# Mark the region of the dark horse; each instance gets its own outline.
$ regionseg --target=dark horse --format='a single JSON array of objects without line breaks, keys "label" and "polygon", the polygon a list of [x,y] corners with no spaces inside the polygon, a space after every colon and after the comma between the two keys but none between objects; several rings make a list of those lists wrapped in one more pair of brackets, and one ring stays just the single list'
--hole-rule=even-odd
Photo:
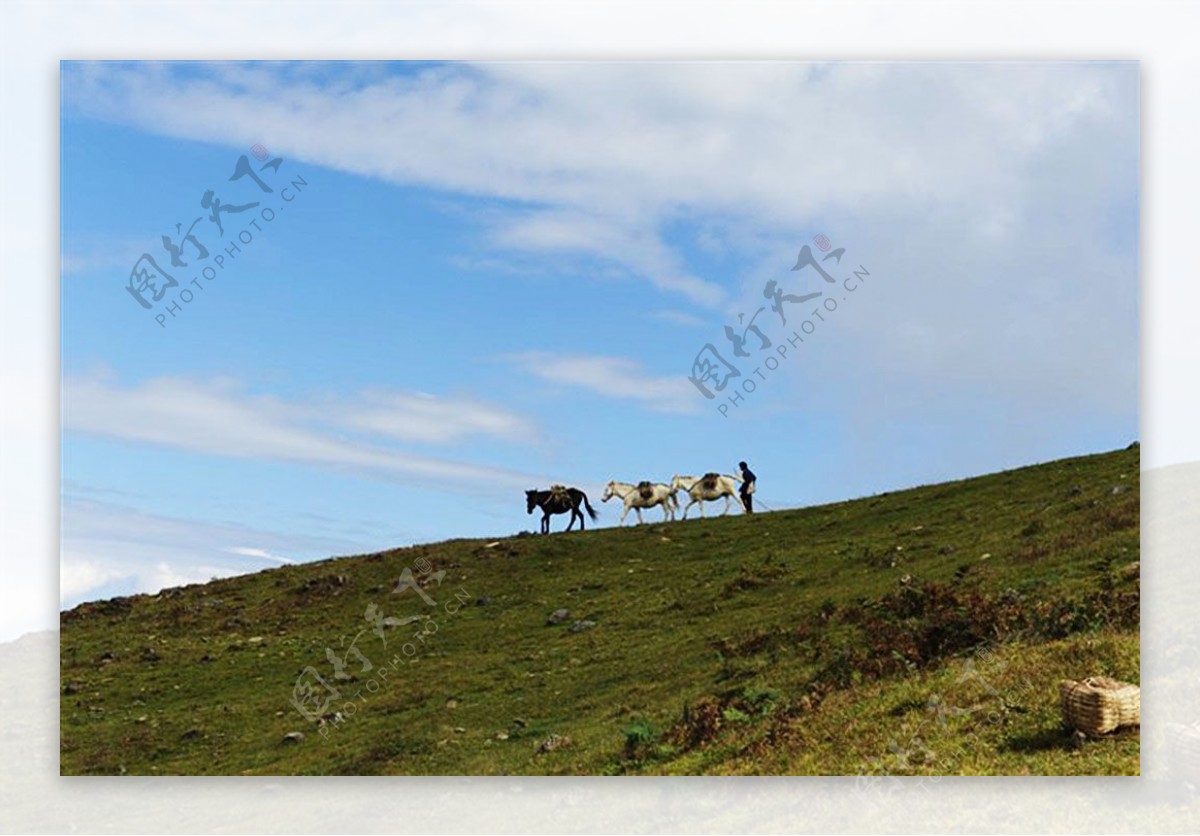
[{"label": "dark horse", "polygon": [[597,514],[590,504],[584,492],[575,488],[564,488],[557,486],[551,490],[526,490],[527,513],[532,514],[536,506],[543,510],[543,518],[541,524],[541,533],[548,535],[551,515],[571,512],[571,519],[566,530],[570,531],[578,517],[582,531],[585,527],[583,515],[580,510],[581,504],[594,522],[597,518]]}]

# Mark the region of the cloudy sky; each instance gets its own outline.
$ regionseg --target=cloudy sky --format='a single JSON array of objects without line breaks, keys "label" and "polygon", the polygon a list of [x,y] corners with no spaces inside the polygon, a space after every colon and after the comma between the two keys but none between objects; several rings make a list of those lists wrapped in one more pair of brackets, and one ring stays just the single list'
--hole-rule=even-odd
[{"label": "cloudy sky", "polygon": [[[597,506],[603,482],[725,470],[745,457],[760,476],[759,496],[770,507],[805,505],[1123,446],[1138,436],[1138,72],[1136,63],[905,63],[65,64],[62,77],[63,605],[300,561],[465,535],[503,535],[531,527],[521,490],[559,480],[583,486]],[[741,373],[710,401],[688,380],[707,345]],[[143,253],[179,283],[143,305],[126,289]],[[823,295],[774,310],[763,288],[771,280],[789,296]],[[835,282],[810,267],[792,270],[804,245]],[[725,327],[748,338],[739,357]],[[181,249],[176,267],[162,237]]]}]

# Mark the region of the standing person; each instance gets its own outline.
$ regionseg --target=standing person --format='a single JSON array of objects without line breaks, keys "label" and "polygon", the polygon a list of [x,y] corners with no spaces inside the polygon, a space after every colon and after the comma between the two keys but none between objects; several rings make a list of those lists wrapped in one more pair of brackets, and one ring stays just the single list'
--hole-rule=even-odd
[{"label": "standing person", "polygon": [[746,513],[753,513],[753,503],[752,496],[755,490],[756,475],[748,468],[746,461],[742,461],[738,464],[741,474],[742,483],[739,489],[739,494],[743,504]]}]

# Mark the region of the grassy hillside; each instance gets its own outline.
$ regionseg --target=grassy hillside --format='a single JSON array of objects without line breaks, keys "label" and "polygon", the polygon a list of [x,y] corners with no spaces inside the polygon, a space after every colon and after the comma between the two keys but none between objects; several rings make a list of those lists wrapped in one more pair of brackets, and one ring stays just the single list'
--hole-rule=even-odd
[{"label": "grassy hillside", "polygon": [[[1103,674],[1138,682],[1139,452],[1134,448],[808,509],[578,533],[447,542],[294,566],[141,596],[83,605],[61,615],[61,769],[64,774],[627,774],[660,773],[969,774],[1137,774],[1140,759],[1137,734],[1079,744],[1058,727],[1057,680]],[[299,679],[312,685],[311,722],[293,704]],[[327,653],[343,657],[353,642],[340,680]],[[421,592],[397,581],[413,577]]]}]

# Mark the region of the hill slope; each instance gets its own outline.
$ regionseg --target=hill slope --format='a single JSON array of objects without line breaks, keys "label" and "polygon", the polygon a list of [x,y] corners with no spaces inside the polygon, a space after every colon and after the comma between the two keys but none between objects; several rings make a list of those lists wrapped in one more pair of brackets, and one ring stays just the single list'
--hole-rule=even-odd
[{"label": "hill slope", "polygon": [[[269,570],[145,596],[81,605],[61,617],[61,769],[64,774],[422,774],[719,772],[1137,774],[1137,736],[1092,742],[1078,750],[1058,726],[1056,681],[1101,673],[1138,680],[1139,454],[1136,448],[802,510],[536,537],[453,541]],[[339,679],[333,657],[345,659]]]}]

